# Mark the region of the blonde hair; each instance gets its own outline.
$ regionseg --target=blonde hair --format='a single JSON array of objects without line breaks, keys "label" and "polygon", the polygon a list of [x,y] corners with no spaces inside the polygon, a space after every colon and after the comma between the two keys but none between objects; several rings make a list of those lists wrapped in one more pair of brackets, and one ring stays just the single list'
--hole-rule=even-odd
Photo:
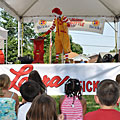
[{"label": "blonde hair", "polygon": [[3,96],[4,94],[2,91],[2,89],[8,89],[10,83],[10,79],[8,75],[6,74],[1,74],[0,77],[0,95]]}]

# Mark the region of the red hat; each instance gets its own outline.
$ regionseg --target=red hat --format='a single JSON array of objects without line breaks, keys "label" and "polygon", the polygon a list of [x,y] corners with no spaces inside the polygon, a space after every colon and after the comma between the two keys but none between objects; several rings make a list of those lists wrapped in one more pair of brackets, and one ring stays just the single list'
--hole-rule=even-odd
[{"label": "red hat", "polygon": [[58,8],[54,8],[52,11],[52,13],[55,13],[59,15],[62,15],[62,11]]}]

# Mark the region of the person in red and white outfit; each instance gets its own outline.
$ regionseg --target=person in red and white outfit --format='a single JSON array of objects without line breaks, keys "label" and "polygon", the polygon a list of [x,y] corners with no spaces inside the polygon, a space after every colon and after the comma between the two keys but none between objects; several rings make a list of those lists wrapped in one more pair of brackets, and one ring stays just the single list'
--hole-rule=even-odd
[{"label": "person in red and white outfit", "polygon": [[70,27],[70,23],[67,17],[62,15],[62,11],[58,8],[54,8],[52,11],[52,13],[53,13],[55,17],[53,21],[53,23],[49,30],[42,35],[42,37],[44,37],[52,31],[53,31],[56,26],[55,38],[55,42],[56,54],[56,62],[54,63],[58,63],[59,54],[60,54],[64,51],[65,56],[66,60],[65,58],[65,63],[69,63],[68,54],[70,51],[71,53],[70,45],[70,41],[68,33],[68,27]]},{"label": "person in red and white outfit", "polygon": [[2,49],[0,49],[0,64],[4,64],[5,62],[4,55]]}]

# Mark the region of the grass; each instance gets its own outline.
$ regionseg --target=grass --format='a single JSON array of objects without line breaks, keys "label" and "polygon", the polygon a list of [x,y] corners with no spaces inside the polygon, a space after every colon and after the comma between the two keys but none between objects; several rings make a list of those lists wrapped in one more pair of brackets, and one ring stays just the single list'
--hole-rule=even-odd
[{"label": "grass", "polygon": [[[86,113],[93,111],[94,111],[100,108],[98,104],[95,103],[94,99],[94,95],[86,95],[82,96],[86,99],[87,105],[87,109]],[[57,96],[52,96],[55,100],[56,101],[57,111],[59,114],[59,100],[61,96],[59,95]],[[19,100],[21,103],[22,99],[21,96],[19,96]]]},{"label": "grass", "polygon": [[87,109],[86,113],[93,111],[94,111],[100,108],[98,104],[95,103],[94,99],[94,95],[86,95],[82,96],[86,99],[87,105]]}]

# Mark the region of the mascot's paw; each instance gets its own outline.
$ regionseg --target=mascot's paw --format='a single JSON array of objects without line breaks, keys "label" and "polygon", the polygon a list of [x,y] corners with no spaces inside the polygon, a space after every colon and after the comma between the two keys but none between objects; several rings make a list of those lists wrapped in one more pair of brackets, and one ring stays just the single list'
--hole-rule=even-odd
[{"label": "mascot's paw", "polygon": [[40,37],[45,37],[47,35],[45,34],[44,34]]}]

